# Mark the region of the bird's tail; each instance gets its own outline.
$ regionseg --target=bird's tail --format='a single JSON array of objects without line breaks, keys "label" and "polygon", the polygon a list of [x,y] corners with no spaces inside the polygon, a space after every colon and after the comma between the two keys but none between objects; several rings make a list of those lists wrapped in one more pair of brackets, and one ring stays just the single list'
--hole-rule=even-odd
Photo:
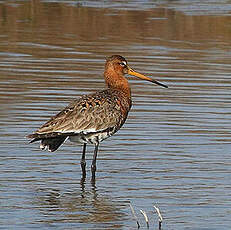
[{"label": "bird's tail", "polygon": [[37,141],[41,141],[40,145],[40,149],[45,150],[47,149],[48,151],[52,152],[58,149],[68,137],[67,135],[63,136],[62,135],[58,136],[53,136],[51,135],[49,136],[45,134],[38,134],[34,133],[27,136],[28,138],[32,138],[33,139],[29,142],[32,143]]},{"label": "bird's tail", "polygon": [[67,138],[67,136],[60,136],[62,137],[52,138],[46,139],[42,139],[40,145],[40,149],[44,150],[48,149],[48,151],[52,152],[58,149],[63,143]]}]

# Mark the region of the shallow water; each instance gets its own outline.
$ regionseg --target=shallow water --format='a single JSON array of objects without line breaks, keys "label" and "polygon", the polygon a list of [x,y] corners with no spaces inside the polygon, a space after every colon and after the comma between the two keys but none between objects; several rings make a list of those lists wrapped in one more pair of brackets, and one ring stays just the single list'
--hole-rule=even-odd
[{"label": "shallow water", "polygon": [[[186,1],[142,1],[85,1],[81,3],[74,1],[0,1],[0,154],[1,158],[0,195],[1,214],[0,223],[1,229],[31,229],[35,228],[50,229],[136,229],[136,223],[132,216],[129,205],[131,200],[141,225],[141,229],[147,229],[139,209],[147,212],[152,227],[158,229],[158,218],[152,205],[158,205],[164,218],[163,229],[230,229],[231,176],[230,171],[231,162],[230,151],[231,133],[230,110],[230,44],[230,11],[231,5],[229,1]],[[93,150],[92,146],[88,146],[87,164],[88,170],[85,184],[80,183],[81,175],[80,162],[82,147],[67,143],[54,153],[40,151],[37,144],[28,145],[25,136],[32,132],[67,104],[71,99],[104,88],[103,75],[105,57],[113,54],[120,54],[126,57],[131,67],[168,85],[167,89],[129,77],[133,96],[133,106],[125,125],[115,136],[101,143],[97,165],[97,180],[95,186],[90,183],[90,167]]]}]

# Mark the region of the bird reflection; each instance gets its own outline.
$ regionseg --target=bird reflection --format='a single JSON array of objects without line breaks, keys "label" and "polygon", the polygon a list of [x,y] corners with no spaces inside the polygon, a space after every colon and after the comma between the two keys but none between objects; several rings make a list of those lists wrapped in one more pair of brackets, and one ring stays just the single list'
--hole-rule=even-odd
[{"label": "bird reflection", "polygon": [[43,218],[39,221],[46,223],[67,222],[78,223],[86,224],[86,228],[89,224],[98,223],[101,227],[104,222],[106,224],[111,223],[111,227],[115,225],[121,227],[121,218],[125,215],[122,211],[123,206],[120,202],[118,203],[113,201],[112,197],[105,196],[105,190],[103,194],[104,195],[100,195],[95,183],[91,183],[91,186],[86,185],[85,180],[80,180],[80,187],[74,191],[70,191],[62,193],[59,189],[40,189],[37,193],[36,205],[41,213]]},{"label": "bird reflection", "polygon": [[[85,191],[86,177],[82,177],[80,181],[80,183],[82,194],[81,193],[82,198],[85,198],[86,193]],[[95,200],[97,196],[97,189],[96,185],[95,180],[91,180],[91,191],[94,198]]]}]

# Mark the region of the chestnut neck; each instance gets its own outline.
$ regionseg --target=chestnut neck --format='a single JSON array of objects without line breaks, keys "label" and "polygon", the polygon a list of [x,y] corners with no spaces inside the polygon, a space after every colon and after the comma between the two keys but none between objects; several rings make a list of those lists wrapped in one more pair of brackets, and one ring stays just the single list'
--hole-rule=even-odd
[{"label": "chestnut neck", "polygon": [[124,74],[119,74],[114,71],[107,71],[107,68],[104,73],[104,76],[106,84],[109,89],[113,89],[122,92],[127,95],[128,98],[131,99],[131,90],[128,81],[123,75]]}]

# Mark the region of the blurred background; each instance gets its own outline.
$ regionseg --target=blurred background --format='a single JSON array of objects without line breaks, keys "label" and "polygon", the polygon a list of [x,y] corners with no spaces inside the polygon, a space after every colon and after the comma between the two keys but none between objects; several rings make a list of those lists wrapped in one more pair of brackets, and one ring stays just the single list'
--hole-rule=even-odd
[{"label": "blurred background", "polygon": [[[146,229],[145,221],[139,209],[146,211],[152,229],[158,229],[158,218],[152,205],[158,205],[164,218],[163,229],[216,230],[230,229],[231,201],[231,158],[230,151],[231,133],[230,79],[231,59],[231,0],[192,0],[71,1],[46,0],[18,1],[0,1],[0,172],[0,229],[136,229],[137,227],[130,210],[129,201],[133,205],[141,225],[141,229]],[[97,179],[95,186],[90,183],[90,170],[93,148],[88,145],[87,162],[87,178],[84,184],[80,183],[81,174],[80,163],[82,147],[67,142],[55,153],[40,151],[37,143],[29,145],[25,136],[34,131],[48,119],[69,103],[72,99],[105,88],[103,76],[105,58],[114,54],[119,54],[125,57],[132,68],[169,86],[167,89],[129,77],[132,90],[133,106],[125,125],[118,133],[101,144],[98,158]]]}]

